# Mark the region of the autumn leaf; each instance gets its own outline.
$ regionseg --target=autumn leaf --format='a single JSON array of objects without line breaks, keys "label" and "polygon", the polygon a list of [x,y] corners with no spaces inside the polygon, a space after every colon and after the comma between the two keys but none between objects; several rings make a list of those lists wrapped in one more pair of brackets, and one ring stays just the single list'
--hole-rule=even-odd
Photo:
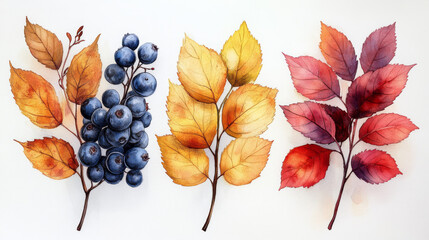
[{"label": "autumn leaf", "polygon": [[359,77],[350,85],[346,100],[347,109],[351,118],[361,118],[368,117],[379,111],[383,110],[387,107],[391,105],[396,98],[402,91],[406,84],[408,76],[408,73],[414,65],[400,65],[397,64],[393,65],[388,65],[373,72],[369,72]]},{"label": "autumn leaf", "polygon": [[220,166],[221,173],[227,182],[236,186],[248,184],[260,176],[261,171],[263,170],[268,160],[269,153],[271,148],[272,142],[258,137],[252,137],[250,138],[239,138],[232,141],[230,143],[223,152],[221,157]]},{"label": "autumn leaf", "polygon": [[32,55],[41,63],[47,67],[51,69],[58,70],[61,66],[63,55],[63,47],[61,42],[55,34],[51,32],[36,24],[32,24],[26,17],[26,25],[24,29],[25,40],[29,48]]},{"label": "autumn leaf", "polygon": [[98,51],[98,41],[100,36],[99,34],[92,44],[85,48],[83,50],[73,57],[69,69],[67,73],[67,94],[70,101],[77,104],[81,104],[87,99],[96,96],[100,82],[101,76],[101,71],[102,65]]},{"label": "autumn leaf", "polygon": [[293,128],[301,133],[305,136],[318,143],[324,144],[328,144],[335,141],[336,126],[332,118],[328,114],[325,110],[325,107],[322,105],[314,102],[306,101],[306,102],[287,105],[288,106],[280,106],[283,110],[284,114],[289,122]]},{"label": "autumn leaf", "polygon": [[190,96],[199,101],[207,103],[216,103],[223,92],[226,81],[227,70],[225,65],[222,60],[221,56],[215,51],[197,43],[188,37],[186,35],[180,51],[179,59],[177,65],[179,81],[180,81]]},{"label": "autumn leaf", "polygon": [[53,86],[42,77],[32,72],[14,68],[10,62],[10,79],[9,79],[13,95],[16,103],[23,114],[29,118],[32,123],[39,127],[49,129],[57,127],[62,123],[63,119],[62,111],[56,94]]},{"label": "autumn leaf", "polygon": [[338,79],[333,70],[326,64],[310,56],[294,57],[284,54],[289,68],[294,85],[297,91],[306,97],[312,100],[325,101],[336,97],[340,97],[340,88]]},{"label": "autumn leaf", "polygon": [[172,133],[178,140],[182,144],[187,147],[196,148],[205,148],[210,147],[217,130],[217,110],[215,104],[209,104],[197,101],[188,95],[182,85],[177,85],[173,83],[169,82],[169,94],[167,98],[167,114],[169,118],[169,124]]},{"label": "autumn leaf", "polygon": [[349,138],[350,133],[349,128],[350,130],[351,119],[346,112],[339,108],[335,106],[326,105],[322,105],[327,114],[331,117],[335,124],[335,138],[338,142],[342,142]]},{"label": "autumn leaf", "polygon": [[408,137],[410,133],[419,128],[415,125],[407,118],[398,114],[391,113],[387,113],[371,117],[361,126],[359,133],[359,139],[367,143],[379,146],[390,144],[397,143],[403,140]]},{"label": "autumn leaf", "polygon": [[281,174],[281,185],[279,191],[285,187],[291,187],[295,188],[300,187],[304,187],[308,188],[314,185],[324,178],[329,164],[329,160],[332,150],[326,149],[317,145],[312,144],[308,144],[303,146],[297,147],[291,150],[286,157],[283,163]]},{"label": "autumn leaf", "polygon": [[246,22],[244,21],[239,28],[225,43],[221,52],[221,56],[227,67],[227,78],[232,86],[241,86],[248,83],[254,82],[259,74],[262,66],[262,55],[261,48],[257,40],[252,35],[248,29]]},{"label": "autumn leaf", "polygon": [[383,183],[388,181],[397,175],[402,174],[399,170],[395,161],[390,155],[383,151],[377,150],[369,150],[359,153],[352,158],[351,164],[354,174],[360,179],[368,183],[372,184],[376,184]]},{"label": "autumn leaf", "polygon": [[331,27],[326,25],[322,21],[321,34],[321,41],[319,46],[324,57],[329,65],[331,66],[338,76],[345,80],[353,81],[355,77],[357,69],[357,57],[354,48],[352,44],[347,38],[344,34],[335,29]]},{"label": "autumn leaf", "polygon": [[395,56],[396,46],[395,23],[394,24],[378,29],[370,34],[365,41],[362,48],[362,52],[360,57],[360,61],[362,68],[365,73],[369,71],[374,71],[387,65],[393,58]]},{"label": "autumn leaf", "polygon": [[160,147],[163,161],[162,164],[168,176],[172,179],[174,183],[184,186],[194,186],[205,182],[208,177],[209,163],[209,159],[206,155],[204,150],[188,148],[180,144],[180,142],[172,135],[166,135],[164,136],[157,136],[158,143]]},{"label": "autumn leaf", "polygon": [[45,138],[27,142],[21,142],[14,140],[17,142],[24,148],[24,153],[28,159],[32,162],[34,168],[38,170],[48,177],[57,180],[65,179],[75,174],[77,167],[78,169],[79,164],[76,159],[76,157],[73,149],[69,143],[61,139],[58,139],[54,137],[49,138]]},{"label": "autumn leaf", "polygon": [[268,125],[272,122],[275,114],[275,100],[278,90],[265,87],[255,84],[246,84],[233,91],[225,103],[222,113],[222,118],[223,128],[226,133],[235,138],[244,137],[249,137],[258,136],[267,130]]}]

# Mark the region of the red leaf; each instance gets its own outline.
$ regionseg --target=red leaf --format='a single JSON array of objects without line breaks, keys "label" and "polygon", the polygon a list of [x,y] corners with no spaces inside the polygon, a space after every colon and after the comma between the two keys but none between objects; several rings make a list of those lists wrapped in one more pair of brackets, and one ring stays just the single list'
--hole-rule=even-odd
[{"label": "red leaf", "polygon": [[340,95],[340,88],[338,79],[332,69],[326,64],[310,56],[303,56],[295,58],[284,54],[289,68],[294,85],[298,92],[309,99],[323,101],[328,100]]},{"label": "red leaf", "polygon": [[398,114],[390,113],[386,114],[381,114],[370,118],[364,123],[360,129],[359,134],[359,138],[365,142],[371,144],[379,146],[390,144],[397,143],[403,140],[408,137],[411,132],[419,128],[415,125],[407,118]]},{"label": "red leaf", "polygon": [[402,174],[399,170],[394,159],[390,155],[383,151],[377,150],[369,150],[359,153],[353,157],[351,163],[353,171],[358,178],[368,183],[372,184],[376,184],[383,183],[388,181],[397,175]]},{"label": "red leaf", "polygon": [[335,124],[331,117],[326,112],[323,105],[314,102],[306,101],[306,102],[287,105],[288,106],[280,106],[283,110],[285,116],[294,129],[300,132],[305,136],[318,143],[325,144],[331,143],[335,141]]},{"label": "red leaf", "polygon": [[322,21],[321,34],[321,41],[319,46],[324,57],[329,65],[331,66],[338,76],[345,80],[353,81],[355,77],[357,69],[357,57],[354,48],[352,44],[347,38],[344,34],[333,28],[326,25]]},{"label": "red leaf", "polygon": [[387,107],[391,105],[396,98],[402,91],[407,81],[408,73],[414,65],[396,65],[388,65],[373,72],[369,72],[359,77],[353,82],[349,88],[347,96],[346,103],[349,114],[352,118],[361,118],[368,117],[379,111],[383,110]]},{"label": "red leaf", "polygon": [[351,122],[351,119],[346,112],[339,108],[334,106],[327,105],[323,105],[326,112],[333,120],[335,124],[335,137],[338,142],[342,142],[349,138],[350,132],[349,130]]},{"label": "red leaf", "polygon": [[308,144],[303,146],[297,147],[291,150],[286,157],[283,163],[281,175],[281,185],[279,190],[285,187],[310,187],[314,185],[318,182],[325,177],[326,172],[329,165],[329,158],[332,150],[326,149],[317,145],[312,144]]},{"label": "red leaf", "polygon": [[360,61],[362,68],[365,73],[369,71],[374,71],[387,65],[393,58],[395,54],[396,48],[395,22],[394,24],[378,29],[370,34],[363,44],[362,51],[360,58]]}]

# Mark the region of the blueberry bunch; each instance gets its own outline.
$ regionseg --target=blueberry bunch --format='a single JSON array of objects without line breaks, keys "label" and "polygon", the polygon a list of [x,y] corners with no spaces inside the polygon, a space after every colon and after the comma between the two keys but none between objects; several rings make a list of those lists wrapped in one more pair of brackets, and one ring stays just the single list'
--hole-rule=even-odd
[{"label": "blueberry bunch", "polygon": [[[143,67],[143,65],[152,63],[156,60],[158,52],[157,46],[151,43],[142,44],[137,51],[139,61],[135,67],[136,55],[134,51],[139,45],[139,38],[134,34],[125,34],[122,40],[122,47],[116,51],[114,56],[116,64],[109,65],[104,72],[105,79],[110,83],[116,85],[122,84],[124,89],[122,97],[115,89],[106,90],[102,96],[102,101],[96,98],[90,98],[84,101],[81,107],[81,113],[84,118],[82,127],[80,132],[81,138],[85,141],[81,146],[78,153],[81,163],[87,167],[87,176],[93,182],[99,182],[104,179],[107,183],[116,184],[122,180],[125,172],[127,184],[132,187],[138,187],[143,181],[141,170],[146,166],[149,159],[146,149],[149,139],[145,129],[150,125],[152,118],[145,98],[153,94],[157,85],[155,77],[146,71],[155,69]],[[137,74],[139,69],[145,70]],[[132,90],[128,91],[131,85]]]}]

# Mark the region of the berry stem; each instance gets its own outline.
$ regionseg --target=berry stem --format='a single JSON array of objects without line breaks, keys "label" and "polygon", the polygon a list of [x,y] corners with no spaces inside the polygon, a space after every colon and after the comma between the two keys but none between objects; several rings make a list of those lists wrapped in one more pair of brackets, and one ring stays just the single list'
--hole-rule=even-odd
[{"label": "berry stem", "polygon": [[87,191],[85,191],[85,198],[84,205],[80,221],[77,227],[77,231],[80,231],[83,225],[86,215],[88,203],[89,198],[91,190]]}]

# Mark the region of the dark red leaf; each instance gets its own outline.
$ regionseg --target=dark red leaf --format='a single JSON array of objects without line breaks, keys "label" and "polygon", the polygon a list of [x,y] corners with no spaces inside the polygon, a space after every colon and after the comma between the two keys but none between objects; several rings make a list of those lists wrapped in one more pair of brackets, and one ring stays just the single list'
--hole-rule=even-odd
[{"label": "dark red leaf", "polygon": [[294,85],[298,92],[309,99],[321,101],[326,101],[340,95],[340,86],[337,77],[331,68],[326,64],[310,56],[292,57],[285,54],[284,55],[289,68]]},{"label": "dark red leaf", "polygon": [[415,125],[407,118],[398,114],[391,113],[387,113],[371,117],[364,123],[360,129],[359,134],[360,139],[367,143],[380,146],[390,144],[397,143],[403,140],[408,137],[410,133],[419,128]]},{"label": "dark red leaf", "polygon": [[306,101],[306,102],[287,105],[288,106],[280,106],[283,110],[285,116],[294,129],[300,132],[305,136],[318,143],[325,144],[331,143],[335,141],[335,124],[333,120],[327,113],[323,105],[314,102]]},{"label": "dark red leaf", "polygon": [[349,138],[350,133],[349,129],[351,124],[351,119],[346,112],[339,108],[334,106],[327,105],[323,105],[326,112],[333,120],[335,124],[336,131],[335,132],[335,137],[338,142],[342,142]]},{"label": "dark red leaf", "polygon": [[395,56],[396,46],[395,23],[394,24],[378,29],[370,34],[363,44],[362,51],[360,58],[360,62],[363,70],[365,73],[369,71],[374,71],[387,65],[393,58]]},{"label": "dark red leaf", "polygon": [[353,118],[361,118],[368,117],[379,111],[383,110],[387,107],[391,105],[396,98],[402,91],[406,84],[409,70],[415,65],[396,65],[388,65],[373,72],[369,72],[359,77],[353,82],[349,88],[346,101],[347,108],[349,115]]},{"label": "dark red leaf", "polygon": [[322,22],[321,33],[321,41],[319,46],[323,55],[327,62],[333,69],[338,76],[345,80],[353,81],[355,77],[357,69],[357,57],[354,48],[352,44],[345,35],[334,28],[326,25]]},{"label": "dark red leaf", "polygon": [[390,155],[383,151],[377,150],[369,150],[359,153],[353,157],[351,163],[353,171],[358,178],[368,183],[372,184],[376,184],[383,183],[388,181],[397,175],[402,174],[399,170],[394,159]]},{"label": "dark red leaf", "polygon": [[303,146],[297,147],[291,150],[286,157],[283,163],[281,175],[281,185],[279,190],[285,187],[310,187],[314,185],[318,182],[325,177],[326,172],[329,165],[329,160],[332,150],[326,149],[317,145],[312,144],[308,144]]},{"label": "dark red leaf", "polygon": [[77,36],[82,30],[83,30],[84,26],[83,25],[79,27],[76,33]]}]

